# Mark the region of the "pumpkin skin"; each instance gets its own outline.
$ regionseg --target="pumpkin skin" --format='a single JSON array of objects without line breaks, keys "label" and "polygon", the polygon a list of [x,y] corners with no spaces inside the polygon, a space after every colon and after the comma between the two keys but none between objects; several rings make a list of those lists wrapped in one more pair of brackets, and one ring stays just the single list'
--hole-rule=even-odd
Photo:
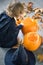
[{"label": "pumpkin skin", "polygon": [[40,35],[35,32],[30,32],[26,34],[25,34],[23,42],[24,43],[24,47],[28,50],[33,51],[35,51],[40,47],[41,43],[41,37],[39,36]]},{"label": "pumpkin skin", "polygon": [[37,25],[37,20],[34,20],[29,17],[28,17],[23,20],[16,21],[18,22],[16,23],[17,25],[21,23],[25,24],[24,25],[22,29],[23,34],[25,34],[29,32],[36,32],[39,28],[38,23]]},{"label": "pumpkin skin", "polygon": [[36,32],[39,28],[39,27],[36,20],[32,20],[32,19],[28,17],[28,19],[27,17],[24,21],[23,19],[22,22],[24,25],[22,29],[22,32],[25,34],[29,32]]}]

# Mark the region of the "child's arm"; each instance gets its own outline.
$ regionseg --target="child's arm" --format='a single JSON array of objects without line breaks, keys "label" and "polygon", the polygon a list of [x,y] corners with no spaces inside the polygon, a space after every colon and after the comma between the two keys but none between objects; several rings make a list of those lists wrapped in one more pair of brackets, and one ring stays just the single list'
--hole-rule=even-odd
[{"label": "child's arm", "polygon": [[21,24],[16,27],[17,29],[21,29],[23,26]]}]

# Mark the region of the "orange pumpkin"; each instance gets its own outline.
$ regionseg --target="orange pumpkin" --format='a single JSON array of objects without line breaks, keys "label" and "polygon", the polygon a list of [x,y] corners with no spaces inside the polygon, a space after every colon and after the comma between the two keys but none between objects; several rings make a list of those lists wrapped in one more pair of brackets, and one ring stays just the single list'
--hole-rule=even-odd
[{"label": "orange pumpkin", "polygon": [[24,25],[22,29],[23,33],[25,34],[29,32],[36,32],[39,28],[39,27],[36,20],[32,20],[32,19],[28,17],[29,18],[27,18],[21,22],[24,24]]},{"label": "orange pumpkin", "polygon": [[40,47],[41,43],[41,37],[39,36],[40,35],[35,32],[30,32],[26,34],[25,33],[23,44],[24,42],[24,46],[27,50],[34,51],[36,50]]},{"label": "orange pumpkin", "polygon": [[25,24],[24,25],[22,29],[22,32],[25,34],[29,32],[36,32],[39,28],[38,23],[37,25],[37,20],[33,20],[29,17],[25,18],[25,19],[21,21],[22,20],[17,21],[17,25],[21,23]]}]

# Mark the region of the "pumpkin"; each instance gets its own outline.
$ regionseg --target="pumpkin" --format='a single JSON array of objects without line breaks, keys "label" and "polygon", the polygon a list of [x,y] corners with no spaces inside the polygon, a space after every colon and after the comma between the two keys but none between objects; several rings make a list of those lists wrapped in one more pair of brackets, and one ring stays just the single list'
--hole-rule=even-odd
[{"label": "pumpkin", "polygon": [[22,22],[24,25],[22,29],[22,32],[25,34],[29,32],[36,32],[39,28],[38,23],[37,25],[37,20],[32,20],[32,19],[28,17],[29,18],[27,18],[23,20],[22,21]]},{"label": "pumpkin", "polygon": [[25,48],[28,50],[33,51],[37,50],[40,46],[41,44],[41,38],[38,33],[34,32],[30,32],[26,34],[25,33],[23,43]]},{"label": "pumpkin", "polygon": [[24,20],[20,20],[16,22],[17,25],[21,23],[25,24],[24,25],[22,29],[22,32],[25,34],[29,32],[36,32],[39,28],[38,23],[37,25],[37,20],[33,19],[29,17],[25,18]]}]

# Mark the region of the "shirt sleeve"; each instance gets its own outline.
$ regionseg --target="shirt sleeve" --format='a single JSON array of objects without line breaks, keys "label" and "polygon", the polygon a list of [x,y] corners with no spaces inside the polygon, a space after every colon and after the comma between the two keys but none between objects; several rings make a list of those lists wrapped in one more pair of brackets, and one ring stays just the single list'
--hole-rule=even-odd
[{"label": "shirt sleeve", "polygon": [[16,28],[21,29],[22,29],[23,25],[21,25],[21,24],[16,27]]}]

